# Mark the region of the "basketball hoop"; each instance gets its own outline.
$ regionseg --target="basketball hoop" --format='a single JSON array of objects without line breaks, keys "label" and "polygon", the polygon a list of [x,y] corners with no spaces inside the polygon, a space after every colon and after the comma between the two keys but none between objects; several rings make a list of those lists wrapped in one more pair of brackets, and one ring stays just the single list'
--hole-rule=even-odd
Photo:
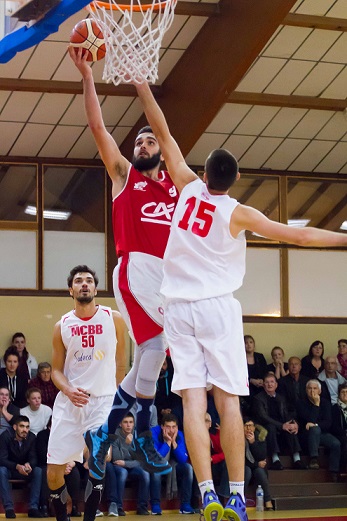
[{"label": "basketball hoop", "polygon": [[100,1],[96,0],[87,7],[91,16],[96,22],[104,34],[106,49],[105,65],[102,79],[108,83],[113,82],[114,84],[135,82],[140,84],[144,82],[155,83],[158,77],[159,52],[163,36],[172,23],[177,0],[168,0],[164,1],[154,0],[150,3],[145,4],[138,0],[130,0],[129,4],[118,4],[116,0]]}]

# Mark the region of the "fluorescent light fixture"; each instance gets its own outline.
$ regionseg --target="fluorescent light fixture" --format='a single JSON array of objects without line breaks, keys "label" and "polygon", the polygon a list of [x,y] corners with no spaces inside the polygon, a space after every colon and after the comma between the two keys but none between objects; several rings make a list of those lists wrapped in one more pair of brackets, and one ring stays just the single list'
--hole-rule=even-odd
[{"label": "fluorescent light fixture", "polygon": [[341,230],[347,230],[347,220],[343,222],[340,227]]},{"label": "fluorescent light fixture", "polygon": [[[51,210],[44,210],[43,212],[43,216],[45,219],[60,220],[68,220],[71,215],[71,211]],[[35,206],[29,205],[25,208],[25,214],[36,216],[37,214],[37,209]]]},{"label": "fluorescent light fixture", "polygon": [[306,226],[310,221],[310,219],[288,219],[288,223],[287,221],[288,226],[299,228],[302,228]]}]

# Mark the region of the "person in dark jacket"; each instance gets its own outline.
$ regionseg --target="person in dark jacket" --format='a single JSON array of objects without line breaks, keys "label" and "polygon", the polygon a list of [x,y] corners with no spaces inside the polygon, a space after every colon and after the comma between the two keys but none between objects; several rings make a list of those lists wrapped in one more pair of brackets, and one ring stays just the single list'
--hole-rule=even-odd
[{"label": "person in dark jacket", "polygon": [[273,373],[268,373],[264,378],[264,389],[253,398],[253,414],[261,425],[268,431],[267,442],[268,452],[272,459],[271,469],[276,470],[282,470],[283,466],[279,458],[282,443],[288,447],[293,458],[293,467],[299,470],[305,468],[300,457],[301,448],[298,438],[298,431],[299,427],[294,418],[290,416],[285,398],[277,392],[278,383]]},{"label": "person in dark jacket", "polygon": [[271,500],[271,496],[269,486],[267,467],[267,445],[265,440],[260,440],[259,430],[256,430],[256,426],[253,420],[246,416],[243,420],[244,424],[245,444],[245,487],[246,491],[252,477],[256,486],[261,485],[264,492],[264,496],[265,510],[273,510],[273,505]]},{"label": "person in dark jacket", "polygon": [[289,413],[292,418],[296,418],[297,414],[296,405],[298,401],[306,398],[306,383],[308,382],[309,378],[301,373],[301,361],[299,357],[293,356],[288,359],[288,374],[280,379],[278,383],[278,392],[285,397]]},{"label": "person in dark jacket", "polygon": [[5,512],[6,518],[16,518],[9,479],[23,479],[30,482],[30,499],[28,513],[28,517],[41,518],[42,514],[39,510],[40,493],[41,489],[42,469],[37,465],[36,444],[36,438],[34,434],[30,432],[30,425],[28,417],[19,415],[14,421],[12,432],[6,431],[1,434],[0,439],[0,494]]},{"label": "person in dark jacket", "polygon": [[339,440],[330,432],[332,421],[332,409],[331,402],[321,397],[321,384],[318,380],[312,379],[307,382],[306,387],[307,396],[304,401],[299,401],[297,405],[298,419],[300,426],[301,434],[307,445],[310,458],[309,468],[314,469],[319,469],[318,454],[319,445],[322,445],[329,450],[329,468],[331,475],[333,481],[337,481],[338,477],[340,461],[341,447]]},{"label": "person in dark jacket", "polygon": [[255,395],[262,390],[263,386],[263,379],[267,371],[267,364],[264,355],[261,353],[255,352],[255,342],[254,338],[250,335],[245,335],[244,338],[249,380],[249,390],[251,396]]},{"label": "person in dark jacket", "polygon": [[345,473],[347,465],[347,383],[344,383],[339,386],[338,391],[338,396],[337,403],[332,406],[332,422],[331,431],[334,436],[337,437],[340,442],[341,446],[341,451],[340,470]]},{"label": "person in dark jacket", "polygon": [[312,379],[316,379],[323,370],[324,368],[324,357],[323,359],[324,351],[324,345],[322,341],[316,340],[310,346],[308,355],[302,358],[301,363],[302,361],[302,374]]},{"label": "person in dark jacket", "polygon": [[4,358],[5,367],[0,369],[0,387],[7,387],[10,392],[11,403],[20,409],[27,406],[26,392],[28,387],[28,379],[18,372],[19,360],[19,355],[15,346],[11,346],[5,351]]},{"label": "person in dark jacket", "polygon": [[20,409],[12,404],[10,400],[10,393],[8,387],[0,387],[0,434],[2,434],[5,430],[9,430],[9,432],[12,432],[12,428],[14,421],[15,417],[20,414]]},{"label": "person in dark jacket", "polygon": [[137,515],[148,515],[147,504],[149,496],[150,477],[149,473],[142,468],[140,462],[133,459],[130,452],[133,440],[134,424],[134,415],[129,411],[121,422],[119,427],[116,432],[117,436],[115,441],[111,445],[111,461],[106,463],[106,493],[109,504],[108,516],[124,516],[123,502],[126,480],[129,479],[138,481],[137,508]]}]

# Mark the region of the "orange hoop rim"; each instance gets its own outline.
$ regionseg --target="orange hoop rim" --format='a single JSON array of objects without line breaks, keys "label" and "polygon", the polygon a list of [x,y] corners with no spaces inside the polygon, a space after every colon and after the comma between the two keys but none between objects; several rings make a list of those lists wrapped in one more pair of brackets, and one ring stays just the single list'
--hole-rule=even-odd
[{"label": "orange hoop rim", "polygon": [[156,0],[153,0],[153,4],[142,4],[141,6],[137,5],[125,4],[111,4],[111,3],[99,0],[96,0],[88,5],[89,8],[94,11],[98,8],[104,8],[108,10],[130,11],[137,12],[147,11],[151,9],[154,11],[157,11],[165,7],[169,3],[173,2],[170,0],[164,0],[155,4]]}]

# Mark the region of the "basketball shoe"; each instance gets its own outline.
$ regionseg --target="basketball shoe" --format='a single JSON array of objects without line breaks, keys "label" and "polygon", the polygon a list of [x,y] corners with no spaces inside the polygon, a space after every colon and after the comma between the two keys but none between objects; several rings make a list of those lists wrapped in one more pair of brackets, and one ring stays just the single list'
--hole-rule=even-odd
[{"label": "basketball shoe", "polygon": [[88,465],[90,474],[96,479],[103,479],[105,475],[106,464],[105,461],[106,456],[111,443],[109,435],[103,432],[99,429],[95,429],[93,430],[88,430],[84,435],[86,444],[89,451]]},{"label": "basketball shoe", "polygon": [[205,521],[219,521],[222,519],[224,511],[223,507],[216,493],[212,491],[207,490],[204,495],[203,502],[203,512]]},{"label": "basketball shoe", "polygon": [[151,431],[145,431],[138,436],[133,442],[132,450],[130,452],[132,458],[140,462],[142,466],[142,468],[150,473],[156,473],[162,475],[169,474],[172,470],[172,468],[168,461],[161,456],[156,449],[155,449]]},{"label": "basketball shoe", "polygon": [[247,515],[245,503],[239,493],[233,492],[226,505],[224,509],[224,518],[228,521],[248,521],[248,517]]}]

